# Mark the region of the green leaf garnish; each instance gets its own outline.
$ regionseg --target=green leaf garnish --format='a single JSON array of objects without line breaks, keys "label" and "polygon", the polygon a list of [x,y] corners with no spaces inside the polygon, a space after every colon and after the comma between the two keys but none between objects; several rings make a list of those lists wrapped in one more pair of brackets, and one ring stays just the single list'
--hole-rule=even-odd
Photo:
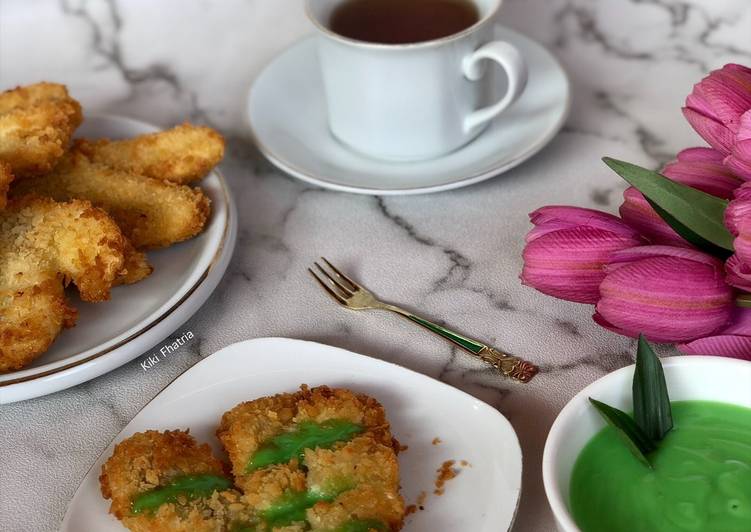
[{"label": "green leaf garnish", "polygon": [[181,496],[190,499],[210,496],[213,492],[227,489],[231,487],[231,481],[225,477],[209,474],[201,475],[186,475],[174,478],[168,485],[158,487],[136,495],[132,502],[131,509],[133,514],[138,514],[147,511],[153,511],[163,504],[174,502]]},{"label": "green leaf garnish", "polygon": [[733,251],[733,236],[724,225],[724,213],[728,203],[727,201],[682,184],[673,181],[658,173],[626,162],[606,157],[602,160],[626,181],[637,189],[653,204],[659,207],[658,214],[677,232],[692,243],[704,241],[727,251]]},{"label": "green leaf garnish", "polygon": [[648,454],[656,449],[655,443],[645,434],[628,414],[618,409],[591,398],[588,399],[595,407],[609,425],[613,427],[621,438],[627,445],[634,456],[640,460],[646,467],[653,468],[647,457]]},{"label": "green leaf garnish", "polygon": [[654,442],[660,441],[673,427],[672,412],[663,369],[658,358],[644,337],[640,335],[638,345],[635,369],[632,388],[634,411],[634,419],[639,428]]}]

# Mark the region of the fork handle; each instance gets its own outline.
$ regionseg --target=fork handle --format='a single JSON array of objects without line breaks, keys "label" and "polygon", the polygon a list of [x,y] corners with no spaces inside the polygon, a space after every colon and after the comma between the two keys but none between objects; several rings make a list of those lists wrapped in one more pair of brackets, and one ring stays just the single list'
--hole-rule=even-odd
[{"label": "fork handle", "polygon": [[396,313],[448,340],[491,365],[506,376],[524,383],[529,382],[538,372],[538,368],[532,364],[519,358],[505,353],[477,341],[464,336],[393,305],[384,305],[385,309]]}]

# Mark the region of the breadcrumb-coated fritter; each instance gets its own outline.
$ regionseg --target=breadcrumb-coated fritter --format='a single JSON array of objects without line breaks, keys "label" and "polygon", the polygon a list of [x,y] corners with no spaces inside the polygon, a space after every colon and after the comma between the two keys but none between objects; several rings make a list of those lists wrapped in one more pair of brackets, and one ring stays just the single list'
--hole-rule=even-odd
[{"label": "breadcrumb-coated fritter", "polygon": [[[286,497],[309,497],[310,503],[306,505],[305,521],[289,525],[323,532],[341,530],[353,523],[376,523],[374,530],[400,530],[406,508],[399,492],[399,470],[396,456],[397,442],[392,438],[383,407],[373,398],[344,389],[329,388],[324,386],[310,389],[304,385],[299,392],[265,397],[240,404],[223,415],[217,434],[229,456],[236,483],[244,493],[244,500],[262,515]],[[278,463],[248,470],[248,465],[259,450],[268,449],[269,442],[279,435],[291,434],[307,423],[324,424],[331,421],[347,422],[361,427],[361,431],[343,440],[321,447],[307,441],[302,461],[295,455],[286,463]]]},{"label": "breadcrumb-coated fritter", "polygon": [[140,135],[130,139],[112,141],[105,139],[87,140],[78,145],[78,149],[85,153],[93,162],[158,179],[183,184],[199,180],[206,176],[223,158],[225,145],[223,137],[213,128],[186,123],[167,130],[155,133]]},{"label": "breadcrumb-coated fritter", "polygon": [[199,445],[187,431],[149,431],[133,435],[116,446],[112,455],[103,466],[99,480],[103,497],[112,500],[110,512],[130,530],[137,532],[230,532],[243,529],[242,525],[253,522],[254,515],[241,500],[241,494],[233,489],[216,490],[210,495],[194,498],[179,496],[173,501],[164,502],[152,511],[134,513],[132,506],[135,497],[150,490],[168,485],[174,479],[184,475],[206,474],[224,476],[224,468],[222,462],[215,458],[208,444]]},{"label": "breadcrumb-coated fritter", "polygon": [[51,173],[18,181],[11,188],[11,196],[32,193],[62,201],[72,199],[85,199],[104,210],[113,217],[131,243],[138,249],[160,248],[191,238],[202,231],[210,212],[210,200],[200,189],[159,180],[130,172],[114,169],[103,164],[94,162],[74,144],[73,150],[67,153]]},{"label": "breadcrumb-coated fritter", "polygon": [[43,82],[10,90],[0,93],[0,160],[9,164],[17,178],[40,174],[49,171],[63,155],[69,146],[72,134],[82,121],[81,105],[69,95],[64,85]]},{"label": "breadcrumb-coated fritter", "polygon": [[110,290],[123,266],[124,237],[114,221],[102,211],[93,207],[89,202],[79,200],[61,203],[45,198],[25,197],[10,202],[0,213],[0,372],[20,369],[46,350],[63,327],[71,327],[75,321],[75,311],[67,305],[63,289],[71,280],[77,287],[83,301],[101,301],[109,298]]},{"label": "breadcrumb-coated fritter", "polygon": [[223,415],[217,434],[229,456],[237,485],[244,489],[250,477],[244,470],[250,458],[264,442],[300,421],[311,421],[320,422],[333,419],[344,420],[363,425],[366,431],[378,442],[386,446],[394,445],[383,407],[374,398],[342,389],[334,389],[323,386],[311,389],[303,385],[301,390],[293,394],[280,394],[239,404]]}]

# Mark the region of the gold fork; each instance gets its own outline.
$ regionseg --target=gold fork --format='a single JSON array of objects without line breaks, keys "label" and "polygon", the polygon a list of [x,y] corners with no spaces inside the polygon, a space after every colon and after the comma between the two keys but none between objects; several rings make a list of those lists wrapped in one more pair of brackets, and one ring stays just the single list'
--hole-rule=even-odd
[{"label": "gold fork", "polygon": [[352,310],[364,310],[373,309],[390,311],[398,314],[439,335],[491,365],[506,376],[524,383],[529,382],[538,372],[538,368],[532,364],[528,362],[461,335],[415,315],[397,306],[380,301],[368,290],[352,280],[334,266],[326,258],[320,257],[328,267],[330,272],[323,268],[317,261],[313,263],[322,276],[320,276],[311,268],[307,268],[311,275],[336,302],[345,307]]}]

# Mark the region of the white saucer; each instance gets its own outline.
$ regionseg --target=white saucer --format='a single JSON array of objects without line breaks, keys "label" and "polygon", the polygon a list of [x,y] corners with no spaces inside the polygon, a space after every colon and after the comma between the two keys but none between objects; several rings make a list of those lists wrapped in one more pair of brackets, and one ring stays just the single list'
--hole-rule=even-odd
[{"label": "white saucer", "polygon": [[[48,351],[26,368],[0,375],[0,405],[49,394],[90,380],[116,368],[141,355],[172,333],[199,309],[216,287],[227,267],[234,248],[237,231],[237,213],[228,188],[220,173],[214,170],[199,185],[211,200],[212,212],[203,232],[196,237],[168,248],[149,252],[148,257],[154,268],[152,275],[134,285],[113,287],[111,301],[99,303],[82,303],[71,291],[71,304],[80,311],[76,326],[63,331]],[[155,126],[129,118],[101,116],[87,116],[76,136],[91,137],[125,138],[158,130]]]},{"label": "white saucer", "polygon": [[[279,338],[264,338],[233,344],[200,361],[170,384],[139,412],[102,454],[86,475],[68,507],[59,532],[120,532],[125,529],[108,511],[109,503],[101,495],[98,477],[103,463],[109,458],[115,445],[135,433],[151,429],[160,430],[186,429],[201,442],[209,443],[218,451],[215,431],[223,412],[244,401],[276,393],[294,391],[302,384],[344,387],[371,395],[383,404],[394,435],[407,450],[400,453],[401,492],[408,504],[414,504],[427,492],[424,508],[407,517],[403,532],[463,531],[498,532],[510,530],[516,513],[521,489],[522,454],[514,428],[497,410],[457,389],[399,366],[322,344]],[[458,476],[446,483],[444,495],[433,495],[436,471],[446,460],[466,461]]]},{"label": "white saucer", "polygon": [[[440,158],[414,163],[395,163],[376,160],[352,151],[333,137],[327,123],[322,81],[320,76],[315,37],[308,38],[290,48],[272,61],[259,76],[249,92],[247,114],[254,139],[261,152],[275,165],[289,174],[322,187],[347,192],[378,195],[415,194],[454,189],[482,181],[515,167],[542,149],[562,127],[570,108],[570,89],[567,77],[560,64],[545,48],[526,37],[507,28],[496,26],[496,37],[514,44],[527,59],[529,70],[529,83],[522,97],[475,140],[463,148]],[[497,69],[493,69],[494,74],[501,78]],[[500,78],[499,88],[505,84]]]}]

